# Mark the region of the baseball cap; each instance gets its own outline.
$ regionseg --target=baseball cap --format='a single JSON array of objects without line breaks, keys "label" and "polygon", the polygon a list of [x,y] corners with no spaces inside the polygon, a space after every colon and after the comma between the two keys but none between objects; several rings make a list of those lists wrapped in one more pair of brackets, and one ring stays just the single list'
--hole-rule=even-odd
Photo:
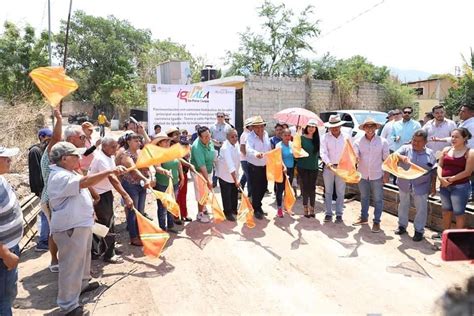
[{"label": "baseball cap", "polygon": [[52,130],[48,128],[43,128],[38,131],[38,137],[52,137]]},{"label": "baseball cap", "polygon": [[78,148],[71,143],[69,142],[62,141],[57,143],[51,148],[50,154],[50,158],[53,163],[57,163],[63,156],[72,155],[77,155],[79,156],[84,154],[84,152],[88,149],[84,148]]},{"label": "baseball cap", "polygon": [[0,157],[12,157],[18,154],[19,152],[19,148],[8,148],[0,146]]}]

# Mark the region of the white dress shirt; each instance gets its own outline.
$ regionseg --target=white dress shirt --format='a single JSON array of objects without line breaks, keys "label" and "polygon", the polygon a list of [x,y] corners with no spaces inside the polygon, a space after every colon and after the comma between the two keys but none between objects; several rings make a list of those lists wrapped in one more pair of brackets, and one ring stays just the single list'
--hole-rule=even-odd
[{"label": "white dress shirt", "polygon": [[[427,132],[428,136],[428,142],[426,146],[427,147],[433,150],[434,154],[435,153],[450,145],[448,141],[450,138],[451,131],[457,127],[454,121],[445,118],[441,123],[433,119],[427,122],[422,128]],[[431,140],[433,137],[445,139],[445,141],[433,141]]]},{"label": "white dress shirt", "polygon": [[270,140],[266,131],[264,131],[263,140],[261,139],[252,131],[248,136],[246,144],[246,157],[248,162],[256,166],[266,166],[266,155],[262,158],[257,158],[256,155],[258,153],[265,153],[272,150]]},{"label": "white dress shirt", "polygon": [[471,139],[468,140],[467,147],[471,149],[474,149],[474,117],[472,117],[468,119],[459,124],[459,127],[463,127],[467,129],[471,134],[472,135]]},{"label": "white dress shirt", "polygon": [[321,142],[320,151],[320,156],[322,161],[326,164],[330,163],[331,164],[338,164],[341,157],[346,139],[351,140],[348,136],[341,132],[337,138],[329,131],[323,135]]},{"label": "white dress shirt", "polygon": [[221,148],[217,161],[217,165],[216,172],[217,177],[229,183],[234,183],[234,180],[231,175],[232,172],[235,172],[237,180],[239,177],[240,155],[240,146],[238,142],[233,146],[227,139]]},{"label": "white dress shirt", "polygon": [[[89,175],[95,174],[107,170],[114,169],[116,166],[114,157],[109,157],[101,150],[97,150],[89,168]],[[92,187],[98,194],[102,194],[113,190],[113,187],[107,176],[99,182]]]},{"label": "white dress shirt", "polygon": [[397,122],[393,120],[388,122],[384,125],[384,126],[380,135],[383,138],[387,140],[388,144],[390,149],[393,150],[394,146],[393,147],[394,142],[392,137],[391,137],[393,125],[394,122]]},{"label": "white dress shirt", "polygon": [[389,153],[389,146],[387,140],[381,137],[376,135],[370,141],[365,135],[354,142],[354,150],[359,159],[358,170],[361,174],[362,178],[368,180],[377,180],[383,177],[382,165],[383,161],[388,157]]},{"label": "white dress shirt", "polygon": [[[240,137],[239,141],[240,145],[244,145],[245,147],[247,139],[250,132],[246,127]],[[240,157],[241,161],[246,161],[246,154],[245,156],[242,152]]]}]

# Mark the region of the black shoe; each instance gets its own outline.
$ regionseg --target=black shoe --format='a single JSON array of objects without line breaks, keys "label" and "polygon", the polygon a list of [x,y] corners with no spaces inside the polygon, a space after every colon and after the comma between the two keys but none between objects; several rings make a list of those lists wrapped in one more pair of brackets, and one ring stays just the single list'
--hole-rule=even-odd
[{"label": "black shoe", "polygon": [[397,235],[402,235],[406,233],[406,229],[404,227],[400,226],[399,225],[398,229],[396,229],[394,233]]},{"label": "black shoe", "polygon": [[309,214],[304,214],[304,217],[307,218],[311,218],[311,215]]},{"label": "black shoe", "polygon": [[183,221],[179,219],[175,219],[174,222],[176,225],[183,225]]},{"label": "black shoe", "polygon": [[412,239],[413,241],[418,242],[423,240],[423,234],[418,232],[415,232],[415,233]]},{"label": "black shoe", "polygon": [[343,223],[343,221],[342,216],[336,216],[335,224],[336,223]]},{"label": "black shoe", "polygon": [[231,214],[232,215],[228,215],[224,216],[226,217],[226,220],[233,222],[237,221],[236,220],[235,217]]},{"label": "black shoe", "polygon": [[259,219],[260,220],[264,218],[264,214],[260,212],[255,212],[254,214],[255,218]]},{"label": "black shoe", "polygon": [[170,233],[177,234],[179,233],[175,228],[171,227],[172,228],[168,228],[166,231]]},{"label": "black shoe", "polygon": [[89,315],[89,312],[84,310],[83,307],[84,306],[79,306],[77,307],[71,311],[65,314],[67,316],[76,316]]},{"label": "black shoe", "polygon": [[325,215],[324,220],[324,222],[331,222],[332,220],[332,216],[330,215]]},{"label": "black shoe", "polygon": [[100,283],[96,281],[92,282],[90,282],[87,287],[84,288],[80,293],[81,295],[87,292],[93,291],[100,287]]}]

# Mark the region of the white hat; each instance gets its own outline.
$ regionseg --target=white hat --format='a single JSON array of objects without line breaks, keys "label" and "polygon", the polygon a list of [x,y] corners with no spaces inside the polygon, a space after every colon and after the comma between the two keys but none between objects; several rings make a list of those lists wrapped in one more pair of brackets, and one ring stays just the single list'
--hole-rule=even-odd
[{"label": "white hat", "polygon": [[253,120],[250,124],[250,126],[265,125],[266,125],[266,123],[261,116],[257,115],[259,116],[255,116]]},{"label": "white hat", "polygon": [[306,126],[309,126],[318,127],[318,123],[317,120],[313,119],[311,119],[307,122]]},{"label": "white hat", "polygon": [[18,154],[19,152],[19,148],[8,148],[0,146],[0,157],[12,157]]},{"label": "white hat", "polygon": [[335,114],[330,116],[328,122],[323,124],[325,125],[324,126],[328,128],[341,126],[345,124],[347,122],[342,120],[338,114]]}]

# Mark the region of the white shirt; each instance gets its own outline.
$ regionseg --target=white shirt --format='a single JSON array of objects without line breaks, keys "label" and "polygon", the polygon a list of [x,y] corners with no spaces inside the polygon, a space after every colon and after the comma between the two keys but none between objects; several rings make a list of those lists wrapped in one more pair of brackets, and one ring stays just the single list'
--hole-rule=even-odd
[{"label": "white shirt", "polygon": [[[95,174],[107,170],[114,169],[116,166],[114,157],[109,157],[101,150],[97,150],[96,154],[93,159],[89,168],[89,174]],[[109,191],[113,190],[113,187],[108,178],[108,176],[93,186],[93,188],[98,194],[102,194]]]},{"label": "white shirt", "polygon": [[348,136],[341,132],[337,138],[329,131],[323,135],[321,142],[320,155],[322,161],[326,164],[330,163],[333,164],[338,164],[342,154],[345,142],[345,138],[350,140]]},{"label": "white shirt", "polygon": [[393,123],[397,121],[395,121],[393,120],[386,123],[383,128],[380,135],[381,137],[387,140],[389,147],[392,150],[394,150],[393,147],[394,142],[392,136],[391,138]]},{"label": "white shirt", "polygon": [[439,138],[450,138],[451,131],[457,127],[454,121],[445,118],[440,124],[434,119],[430,120],[423,126],[423,130],[427,131],[428,137],[428,142],[426,146],[427,147],[433,150],[434,154],[435,153],[450,145],[450,143],[446,141],[434,141],[430,140],[434,137]]},{"label": "white shirt", "polygon": [[272,150],[270,140],[266,131],[264,131],[263,140],[261,139],[252,131],[249,135],[247,139],[246,146],[246,157],[248,162],[256,166],[266,166],[266,156],[260,159],[256,157],[256,153],[265,153]]},{"label": "white shirt", "polygon": [[[245,147],[247,139],[250,132],[246,127],[240,137],[239,141],[240,145],[244,145]],[[246,155],[245,155],[242,153],[240,153],[240,160],[242,161],[246,161]]]},{"label": "white shirt", "polygon": [[472,117],[468,119],[459,124],[459,127],[463,127],[467,129],[471,134],[472,135],[471,139],[468,140],[467,147],[471,148],[469,149],[474,149],[474,117]]},{"label": "white shirt", "polygon": [[55,233],[64,231],[78,227],[91,227],[94,225],[93,208],[93,203],[91,195],[88,189],[81,189],[80,186],[81,175],[70,171],[56,165],[50,166],[51,172],[48,181],[48,188],[49,202],[52,213],[51,221],[50,225],[51,233]]},{"label": "white shirt", "polygon": [[383,177],[382,165],[383,161],[388,157],[389,153],[389,148],[387,140],[379,136],[375,135],[372,139],[373,140],[369,140],[364,136],[358,139],[354,143],[354,150],[359,159],[358,170],[361,174],[362,178],[368,180],[377,180]]},{"label": "white shirt", "polygon": [[217,163],[216,173],[217,177],[229,183],[235,183],[231,175],[232,172],[235,172],[237,180],[239,177],[240,155],[240,146],[238,142],[233,146],[227,139],[221,148],[218,158]]}]

